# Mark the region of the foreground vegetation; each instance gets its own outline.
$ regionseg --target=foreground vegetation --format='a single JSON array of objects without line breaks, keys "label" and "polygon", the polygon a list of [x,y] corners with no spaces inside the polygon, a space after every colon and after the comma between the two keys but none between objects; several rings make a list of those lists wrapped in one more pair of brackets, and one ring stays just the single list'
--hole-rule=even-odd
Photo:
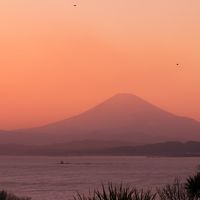
[{"label": "foreground vegetation", "polygon": [[[155,190],[148,190],[138,189],[134,187],[131,187],[127,185],[122,185],[124,184],[117,185],[110,183],[106,184],[105,186],[103,183],[101,189],[97,190],[95,190],[91,193],[87,195],[82,194],[84,195],[78,193],[74,198],[74,200],[200,200],[200,171],[193,176],[188,177],[188,178],[184,184],[177,179],[176,178],[172,184],[168,184]],[[23,197],[21,198],[16,196],[5,191],[0,191],[0,200],[30,200],[32,199],[27,197]]]},{"label": "foreground vegetation", "polygon": [[96,190],[91,194],[87,195],[76,194],[78,195],[74,197],[74,200],[200,200],[200,172],[188,178],[185,183],[182,183],[177,179],[176,178],[172,184],[168,184],[160,188],[156,188],[156,190],[145,190],[141,189],[133,188],[129,186],[120,184],[121,185],[112,185],[114,184],[110,183],[107,185],[102,185],[102,187],[100,190]]},{"label": "foreground vegetation", "polygon": [[3,190],[4,191],[0,191],[0,200],[31,200],[31,198],[27,197],[18,197],[14,195]]}]

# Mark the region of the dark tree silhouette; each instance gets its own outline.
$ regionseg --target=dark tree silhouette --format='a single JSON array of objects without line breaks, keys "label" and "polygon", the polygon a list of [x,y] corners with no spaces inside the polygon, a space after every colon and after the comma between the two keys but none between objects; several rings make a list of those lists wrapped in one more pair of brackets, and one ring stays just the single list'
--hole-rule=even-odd
[{"label": "dark tree silhouette", "polygon": [[0,192],[0,200],[31,200],[31,198],[25,197],[21,197],[21,198],[7,192],[3,190],[1,191]]},{"label": "dark tree silhouette", "polygon": [[191,176],[186,180],[185,187],[187,191],[189,198],[193,200],[193,199],[195,200],[200,199],[200,173],[199,171],[196,175],[192,176]]}]

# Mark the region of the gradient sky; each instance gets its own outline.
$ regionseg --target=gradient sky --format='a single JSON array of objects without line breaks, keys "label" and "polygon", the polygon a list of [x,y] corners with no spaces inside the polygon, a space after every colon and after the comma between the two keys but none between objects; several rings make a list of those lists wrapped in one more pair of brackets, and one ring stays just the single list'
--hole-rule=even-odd
[{"label": "gradient sky", "polygon": [[[135,94],[171,112],[181,115],[190,116],[200,121],[200,0],[194,0],[80,0],[0,0],[0,7],[0,111],[0,129],[10,129],[36,126],[66,118],[83,111],[117,93],[127,92]],[[177,67],[175,63],[180,63],[181,68]],[[77,7],[72,6],[77,3]]]}]

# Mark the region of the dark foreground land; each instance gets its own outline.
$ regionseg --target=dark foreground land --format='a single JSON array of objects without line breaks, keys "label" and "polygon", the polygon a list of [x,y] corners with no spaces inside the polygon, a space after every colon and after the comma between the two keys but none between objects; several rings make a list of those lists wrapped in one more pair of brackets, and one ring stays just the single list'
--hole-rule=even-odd
[{"label": "dark foreground land", "polygon": [[[172,184],[168,184],[163,187],[159,188],[157,188],[154,190],[150,190],[137,189],[137,188],[126,185],[121,184],[119,185],[114,185],[111,183],[106,184],[102,184],[102,188],[98,190],[95,190],[87,195],[85,194],[79,194],[79,193],[74,196],[74,200],[199,200],[200,198],[200,172],[197,172],[196,174],[187,178],[186,182],[182,183],[177,179],[176,178]],[[18,197],[5,191],[0,191],[0,200],[31,200],[31,198],[29,197]]]}]

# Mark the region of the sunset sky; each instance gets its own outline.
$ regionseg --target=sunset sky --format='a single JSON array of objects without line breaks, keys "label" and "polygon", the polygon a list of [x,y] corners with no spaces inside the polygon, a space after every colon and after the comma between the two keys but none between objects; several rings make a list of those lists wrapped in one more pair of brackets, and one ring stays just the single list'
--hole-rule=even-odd
[{"label": "sunset sky", "polygon": [[[0,7],[0,129],[12,129],[37,126],[69,117],[79,113],[95,105],[117,93],[132,93],[175,114],[187,116],[200,120],[200,0],[82,0],[0,0]],[[175,65],[180,62],[180,66]]]}]

